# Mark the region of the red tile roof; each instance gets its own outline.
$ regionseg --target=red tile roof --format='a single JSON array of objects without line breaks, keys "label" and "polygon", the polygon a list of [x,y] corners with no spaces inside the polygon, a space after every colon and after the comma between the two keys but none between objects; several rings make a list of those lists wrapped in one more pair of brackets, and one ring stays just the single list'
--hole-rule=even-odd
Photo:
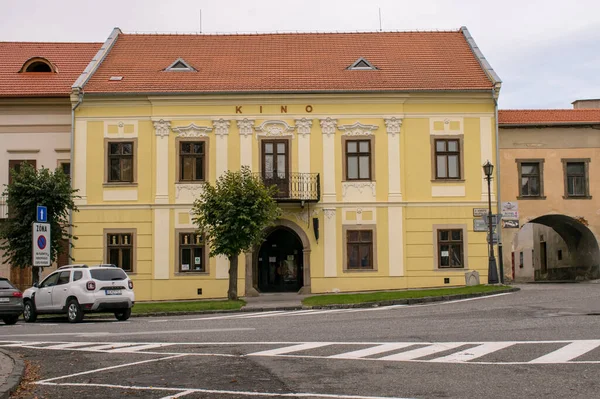
[{"label": "red tile roof", "polygon": [[548,109],[546,110],[499,110],[498,118],[500,126],[521,125],[554,125],[577,124],[590,124],[588,123],[600,124],[600,109]]},{"label": "red tile roof", "polygon": [[[101,46],[101,43],[52,43],[30,42],[0,42],[0,97],[68,97],[71,92],[71,86],[85,68]],[[32,57],[43,57],[56,66],[58,73],[19,73],[23,64]]]},{"label": "red tile roof", "polygon": [[[116,93],[289,92],[333,92],[356,91],[364,92],[442,90],[489,90],[493,85],[475,56],[461,31],[445,32],[312,33],[229,35],[154,35],[120,34],[110,52],[84,88],[86,93]],[[178,58],[184,60],[198,72],[164,72]],[[363,57],[379,70],[347,70],[359,57]],[[122,81],[109,81],[110,76],[123,76]]]}]

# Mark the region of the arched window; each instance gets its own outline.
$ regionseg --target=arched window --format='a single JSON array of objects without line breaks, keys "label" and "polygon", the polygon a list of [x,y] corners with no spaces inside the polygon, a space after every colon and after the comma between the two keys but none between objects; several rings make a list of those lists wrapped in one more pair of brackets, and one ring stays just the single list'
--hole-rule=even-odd
[{"label": "arched window", "polygon": [[33,57],[26,61],[21,68],[20,72],[28,72],[37,73],[41,72],[52,73],[56,73],[57,71],[55,66],[51,62],[44,58],[40,57]]}]

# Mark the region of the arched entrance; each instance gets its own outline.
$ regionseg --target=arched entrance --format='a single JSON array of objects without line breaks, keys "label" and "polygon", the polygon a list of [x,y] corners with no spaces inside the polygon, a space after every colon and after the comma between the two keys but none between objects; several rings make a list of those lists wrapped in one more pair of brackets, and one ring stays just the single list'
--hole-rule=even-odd
[{"label": "arched entrance", "polygon": [[257,266],[258,278],[257,284],[260,292],[296,292],[304,285],[303,276],[303,246],[301,241],[297,234],[292,230],[283,226],[279,226],[270,232],[261,246],[258,252]]},{"label": "arched entrance", "polygon": [[[295,223],[286,219],[278,219],[273,226],[266,231],[265,240],[260,246],[255,247],[253,251],[246,254],[246,265],[252,265],[246,268],[246,296],[257,296],[261,292],[271,292],[296,291],[301,294],[311,294],[310,255],[311,251],[309,238],[303,229]],[[282,266],[279,271],[281,275],[277,277],[277,268],[283,264],[286,269]],[[296,275],[296,282],[292,281],[294,271]],[[271,274],[274,269],[275,275]]]},{"label": "arched entrance", "polygon": [[584,220],[580,220],[564,215],[544,215],[533,219],[523,225],[512,241],[513,264],[515,281],[541,281],[545,280],[556,281],[570,281],[595,279],[600,277],[600,250],[596,237],[586,225]]}]

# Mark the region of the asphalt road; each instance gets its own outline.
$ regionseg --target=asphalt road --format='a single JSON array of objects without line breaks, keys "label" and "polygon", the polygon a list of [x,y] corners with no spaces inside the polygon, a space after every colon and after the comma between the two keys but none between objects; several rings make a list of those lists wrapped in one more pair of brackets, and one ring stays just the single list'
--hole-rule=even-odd
[{"label": "asphalt road", "polygon": [[265,398],[296,397],[349,399],[370,398],[600,398],[600,284],[523,285],[521,292],[454,302],[361,309],[322,310],[150,318],[133,318],[126,322],[92,319],[74,326],[61,319],[46,319],[33,324],[18,323],[14,326],[0,326],[0,346],[17,353],[40,367],[39,378],[30,397],[61,398]]}]

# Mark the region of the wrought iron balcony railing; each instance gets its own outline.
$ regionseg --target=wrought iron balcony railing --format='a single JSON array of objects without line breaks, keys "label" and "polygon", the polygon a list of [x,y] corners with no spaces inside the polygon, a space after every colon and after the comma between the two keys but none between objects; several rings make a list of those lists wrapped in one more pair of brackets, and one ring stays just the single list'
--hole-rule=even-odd
[{"label": "wrought iron balcony railing", "polygon": [[0,219],[4,219],[8,218],[8,213],[7,196],[0,195]]},{"label": "wrought iron balcony railing", "polygon": [[266,186],[276,185],[278,189],[278,193],[274,197],[279,202],[318,202],[320,199],[320,175],[317,173],[277,173],[271,173],[261,174],[260,176]]}]

